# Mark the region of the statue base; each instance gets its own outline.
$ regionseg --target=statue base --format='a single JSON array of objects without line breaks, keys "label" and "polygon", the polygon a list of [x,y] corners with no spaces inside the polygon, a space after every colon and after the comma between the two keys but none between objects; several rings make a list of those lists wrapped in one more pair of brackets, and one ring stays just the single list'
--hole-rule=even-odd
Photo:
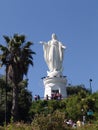
[{"label": "statue base", "polygon": [[48,96],[48,99],[52,99],[53,94],[58,94],[62,96],[62,98],[66,98],[67,96],[66,88],[67,82],[66,76],[62,76],[58,77],[54,76],[56,77],[49,77],[49,76],[43,79],[43,81],[45,90],[44,94],[44,98],[47,98]]}]

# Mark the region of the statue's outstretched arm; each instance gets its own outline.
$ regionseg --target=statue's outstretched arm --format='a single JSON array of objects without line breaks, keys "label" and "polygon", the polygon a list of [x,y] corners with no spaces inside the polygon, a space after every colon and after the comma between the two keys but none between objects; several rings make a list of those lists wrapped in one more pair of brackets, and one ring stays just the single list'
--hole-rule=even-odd
[{"label": "statue's outstretched arm", "polygon": [[47,43],[43,41],[42,41],[38,42],[43,45]]},{"label": "statue's outstretched arm", "polygon": [[60,44],[61,48],[66,49],[66,45],[65,47],[59,40],[59,46]]},{"label": "statue's outstretched arm", "polygon": [[62,46],[63,49],[66,49],[66,46]]}]

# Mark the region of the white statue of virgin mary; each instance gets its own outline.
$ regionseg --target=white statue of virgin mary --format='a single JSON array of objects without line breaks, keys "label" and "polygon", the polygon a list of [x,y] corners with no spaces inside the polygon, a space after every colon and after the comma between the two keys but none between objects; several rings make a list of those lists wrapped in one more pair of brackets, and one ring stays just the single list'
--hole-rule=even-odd
[{"label": "white statue of virgin mary", "polygon": [[53,32],[52,37],[52,39],[46,43],[47,42],[41,42],[39,43],[43,44],[44,56],[44,58],[49,69],[48,73],[47,71],[48,75],[49,76],[57,76],[61,74],[62,72],[62,63],[63,61],[64,49],[67,47],[63,46],[63,44],[59,41],[57,39],[56,33],[55,35]]}]

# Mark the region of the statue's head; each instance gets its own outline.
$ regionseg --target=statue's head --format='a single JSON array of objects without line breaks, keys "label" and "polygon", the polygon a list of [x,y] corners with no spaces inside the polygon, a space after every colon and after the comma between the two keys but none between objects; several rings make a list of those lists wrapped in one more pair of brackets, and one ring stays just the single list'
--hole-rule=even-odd
[{"label": "statue's head", "polygon": [[52,39],[57,39],[57,37],[55,33],[52,34]]}]

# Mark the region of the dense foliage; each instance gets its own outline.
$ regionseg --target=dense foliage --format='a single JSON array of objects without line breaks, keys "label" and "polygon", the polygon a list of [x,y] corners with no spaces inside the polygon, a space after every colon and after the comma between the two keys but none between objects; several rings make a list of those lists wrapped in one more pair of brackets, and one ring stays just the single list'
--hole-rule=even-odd
[{"label": "dense foliage", "polygon": [[[24,80],[23,83],[22,81],[18,91],[19,96],[18,96],[19,112],[20,117],[19,115],[19,121],[23,120],[25,122],[31,121],[29,113],[30,107],[32,104],[32,96],[31,92],[28,91],[27,86],[27,80]],[[1,77],[0,80],[0,123],[1,125],[4,124],[5,118],[5,87],[6,85],[5,81],[5,77]],[[7,87],[7,122],[9,122],[11,118],[11,114],[12,100],[13,96],[12,95],[12,88],[11,84],[8,84]]]},{"label": "dense foliage", "polygon": [[[83,115],[84,116],[86,117],[86,121],[93,120],[98,120],[98,92],[97,92],[93,94],[88,94],[83,91],[82,91],[77,94],[78,95],[73,95],[65,99],[59,100],[43,100],[33,101],[30,112],[33,118],[36,114],[43,114],[47,116],[48,114],[52,114],[56,112],[54,111],[58,111],[61,112],[65,115],[65,119],[71,119],[75,121],[77,121],[79,118],[82,122]],[[92,110],[92,114],[90,114],[91,112]]]}]

